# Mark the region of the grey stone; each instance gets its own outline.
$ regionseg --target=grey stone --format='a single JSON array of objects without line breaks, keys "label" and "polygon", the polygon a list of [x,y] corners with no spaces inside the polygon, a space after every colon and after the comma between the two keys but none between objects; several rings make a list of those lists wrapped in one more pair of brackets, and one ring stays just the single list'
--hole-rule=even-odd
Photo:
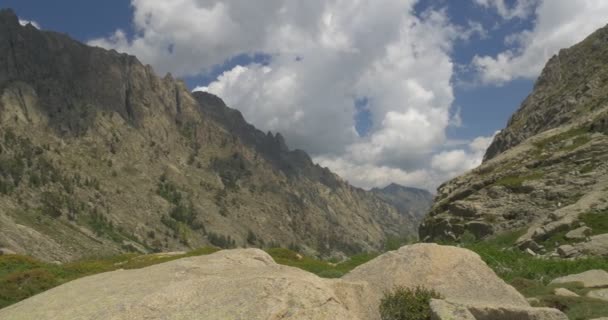
[{"label": "grey stone", "polygon": [[608,301],[608,289],[600,289],[598,290],[594,290],[590,291],[587,293],[587,297]]},{"label": "grey stone", "polygon": [[588,227],[584,226],[573,230],[569,231],[565,236],[566,239],[571,240],[583,240],[585,239],[592,234],[592,229]]},{"label": "grey stone", "polygon": [[469,311],[473,314],[476,320],[569,320],[567,316],[559,310],[551,308],[540,308],[524,307],[493,305],[486,306],[482,305],[475,305],[471,306],[468,306]]},{"label": "grey stone", "polygon": [[554,279],[550,284],[580,283],[582,285],[586,288],[603,287],[608,287],[608,272],[601,270],[590,270],[585,272],[566,276]]},{"label": "grey stone", "polygon": [[431,320],[476,320],[475,318],[465,306],[460,305],[448,302],[448,301],[436,299],[432,299],[430,304],[431,312]]},{"label": "grey stone", "polygon": [[13,255],[17,254],[16,252],[7,248],[0,248],[0,255]]},{"label": "grey stone", "polygon": [[569,297],[579,297],[579,295],[567,289],[563,288],[557,288],[555,289],[554,290],[554,294],[558,296]]},{"label": "grey stone", "polygon": [[608,234],[602,234],[600,235],[591,236],[587,242],[580,243],[576,245],[576,248],[586,254],[597,256],[601,256],[608,257]]},{"label": "grey stone", "polygon": [[565,258],[573,257],[574,256],[578,254],[579,252],[574,246],[570,245],[562,245],[557,248],[557,251],[560,257]]},{"label": "grey stone", "polygon": [[464,202],[460,201],[456,201],[450,205],[448,209],[450,213],[456,216],[469,217],[474,217],[478,215],[479,210],[477,206],[471,203]]}]

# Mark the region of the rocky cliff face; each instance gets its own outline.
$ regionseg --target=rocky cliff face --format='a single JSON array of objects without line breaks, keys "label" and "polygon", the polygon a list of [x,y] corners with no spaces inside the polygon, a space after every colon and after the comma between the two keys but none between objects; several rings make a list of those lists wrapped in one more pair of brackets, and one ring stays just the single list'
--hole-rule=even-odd
[{"label": "rocky cliff face", "polygon": [[[481,238],[498,233],[517,231],[523,234],[517,243],[523,248],[528,248],[538,253],[567,256],[588,254],[608,255],[608,242],[601,235],[608,232],[605,222],[608,218],[606,189],[608,191],[608,102],[608,28],[602,28],[572,48],[563,50],[549,61],[535,85],[534,90],[510,120],[507,127],[495,139],[487,151],[484,163],[479,167],[440,186],[429,217],[423,223],[419,230],[421,238],[428,240],[458,239],[465,235]],[[573,247],[556,250],[565,243]]]},{"label": "rocky cliff face", "polygon": [[290,246],[325,255],[379,249],[388,236],[406,236],[414,233],[415,225],[394,207],[372,193],[353,187],[328,170],[315,165],[303,151],[289,149],[280,134],[264,134],[247,123],[237,111],[227,108],[219,98],[203,93],[191,94],[183,83],[169,75],[159,79],[150,67],[142,64],[133,56],[83,45],[61,34],[40,31],[31,26],[21,27],[13,11],[3,9],[0,13],[0,247],[47,260],[65,261],[91,255],[173,250],[210,244],[223,247],[242,246]]},{"label": "rocky cliff face", "polygon": [[416,222],[417,226],[421,222],[429,211],[433,200],[433,195],[426,190],[415,188],[402,186],[398,184],[393,183],[384,188],[374,188],[371,191],[387,202],[393,204],[404,215],[409,216],[411,220]]}]

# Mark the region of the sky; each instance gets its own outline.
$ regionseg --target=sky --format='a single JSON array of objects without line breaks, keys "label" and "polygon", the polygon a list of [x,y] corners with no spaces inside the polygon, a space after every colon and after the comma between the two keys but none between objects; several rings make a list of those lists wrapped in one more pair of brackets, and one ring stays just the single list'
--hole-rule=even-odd
[{"label": "sky", "polygon": [[135,55],[162,76],[169,72],[185,81],[192,90],[205,90],[220,96],[228,105],[241,111],[247,120],[263,131],[281,132],[290,147],[306,150],[318,164],[328,167],[355,185],[363,188],[382,187],[392,182],[432,190],[444,181],[478,166],[495,133],[505,126],[510,116],[530,92],[546,61],[561,49],[574,45],[608,22],[608,0],[268,0],[260,1],[238,0],[130,0],[83,1],[79,0],[0,0],[0,7],[13,7],[24,24],[30,22],[40,29],[66,33],[82,42]]}]

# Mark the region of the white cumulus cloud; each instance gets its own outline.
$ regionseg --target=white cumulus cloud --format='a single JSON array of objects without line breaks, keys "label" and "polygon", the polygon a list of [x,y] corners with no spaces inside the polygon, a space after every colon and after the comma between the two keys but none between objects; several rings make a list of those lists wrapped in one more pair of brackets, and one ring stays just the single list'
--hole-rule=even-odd
[{"label": "white cumulus cloud", "polygon": [[35,27],[35,28],[40,29],[40,25],[35,21],[22,19],[19,19],[19,23],[23,26],[30,24]]},{"label": "white cumulus cloud", "polygon": [[517,0],[512,4],[507,3],[507,0],[474,0],[475,3],[480,6],[493,9],[504,19],[512,19],[516,18],[523,19],[528,17],[533,11],[539,0]]},{"label": "white cumulus cloud", "polygon": [[[501,84],[519,78],[526,78],[531,79],[538,76],[547,60],[561,49],[569,47],[581,41],[595,30],[604,26],[608,23],[608,1],[602,0],[583,0],[579,1],[563,0],[540,0],[534,12],[535,19],[533,29],[510,35],[505,39],[505,43],[513,47],[494,56],[474,56],[472,64],[477,71],[482,82],[488,84]],[[474,0],[479,3],[496,4],[505,1],[479,0]]]},{"label": "white cumulus cloud", "polygon": [[[196,88],[219,95],[231,106],[242,111],[246,119],[262,130],[280,131],[285,136],[289,145],[310,152],[315,160],[340,174],[354,184],[363,187],[383,186],[391,182],[433,188],[450,173],[431,166],[430,159],[446,142],[445,132],[448,126],[461,122],[457,116],[451,118],[450,108],[454,99],[451,80],[454,68],[450,55],[454,43],[477,35],[484,36],[485,32],[478,23],[470,23],[465,27],[452,25],[444,10],[429,10],[419,15],[414,12],[415,0],[371,0],[282,0],[252,1],[185,0],[174,1],[133,0],[136,34],[132,39],[119,29],[111,37],[92,40],[91,44],[133,53],[160,71],[182,76],[199,75],[237,55],[263,53],[271,57],[268,63],[240,65],[225,71],[213,82]],[[366,136],[359,136],[355,128],[356,109],[353,102],[365,98],[372,126]],[[466,160],[472,152],[468,147],[464,152]]]},{"label": "white cumulus cloud", "polygon": [[491,143],[495,135],[487,137],[478,137],[466,145],[466,148],[444,151],[434,155],[431,160],[431,167],[437,171],[443,173],[441,176],[452,177],[456,176],[461,173],[472,169],[480,165],[483,159],[484,153]]}]

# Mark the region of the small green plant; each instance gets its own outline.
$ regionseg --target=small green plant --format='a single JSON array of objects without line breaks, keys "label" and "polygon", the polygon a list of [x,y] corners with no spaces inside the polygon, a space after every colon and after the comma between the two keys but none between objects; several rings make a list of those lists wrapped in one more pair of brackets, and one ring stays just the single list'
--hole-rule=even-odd
[{"label": "small green plant", "polygon": [[529,192],[530,190],[523,185],[524,182],[529,181],[542,179],[544,175],[541,173],[533,173],[528,175],[522,176],[515,175],[502,177],[495,182],[495,185],[500,185],[506,187],[514,192],[521,193]]},{"label": "small green plant", "polygon": [[401,286],[397,286],[392,291],[386,292],[381,300],[379,309],[382,320],[431,320],[431,314],[430,303],[431,299],[441,299],[441,295],[434,290],[421,287],[409,288]]}]

